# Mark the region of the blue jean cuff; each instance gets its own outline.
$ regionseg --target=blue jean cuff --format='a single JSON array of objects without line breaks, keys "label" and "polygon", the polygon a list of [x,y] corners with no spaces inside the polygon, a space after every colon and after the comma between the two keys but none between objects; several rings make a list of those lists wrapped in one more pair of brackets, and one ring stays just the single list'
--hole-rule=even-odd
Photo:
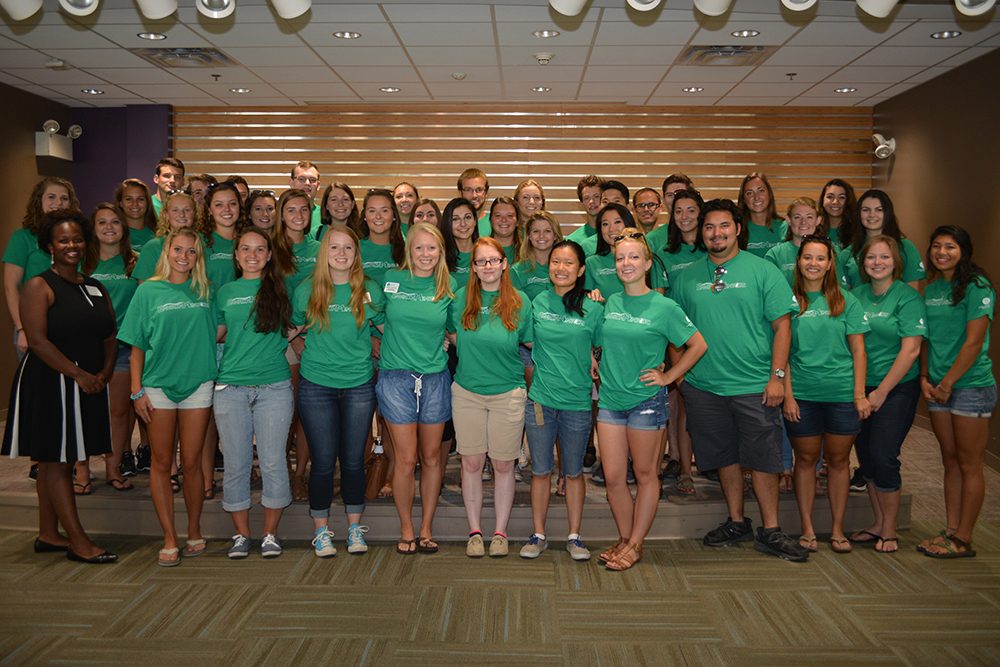
[{"label": "blue jean cuff", "polygon": [[362,503],[362,504],[349,505],[345,505],[345,514],[361,514],[365,511],[366,505]]}]

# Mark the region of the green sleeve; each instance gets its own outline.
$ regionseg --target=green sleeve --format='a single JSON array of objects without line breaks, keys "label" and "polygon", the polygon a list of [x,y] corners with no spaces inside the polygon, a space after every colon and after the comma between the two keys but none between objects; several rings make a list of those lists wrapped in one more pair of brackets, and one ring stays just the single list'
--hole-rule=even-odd
[{"label": "green sleeve", "polygon": [[798,311],[798,306],[791,288],[787,281],[776,266],[768,263],[764,266],[766,270],[763,277],[764,299],[764,310],[766,319],[772,322],[787,314]]},{"label": "green sleeve", "polygon": [[307,279],[298,285],[293,293],[292,302],[292,324],[297,327],[305,325],[306,321],[306,309],[311,292],[312,286],[312,281]]},{"label": "green sleeve", "polygon": [[900,338],[915,336],[926,338],[928,332],[926,324],[926,309],[923,301],[918,292],[908,287],[908,292],[899,300],[897,316],[897,332]]},{"label": "green sleeve", "polygon": [[926,272],[922,257],[914,244],[908,239],[903,239],[902,242],[903,257],[904,263],[902,279],[905,282],[912,282],[926,279]]},{"label": "green sleeve", "polygon": [[19,229],[12,234],[3,255],[2,262],[18,266],[22,268],[26,268],[31,249],[29,244],[33,242],[32,235],[24,229]]},{"label": "green sleeve", "polygon": [[533,321],[531,303],[523,292],[520,293],[522,300],[519,316],[519,324],[518,339],[519,343],[529,343],[533,342]]},{"label": "green sleeve", "polygon": [[844,292],[843,294],[845,301],[845,313],[846,335],[859,334],[863,334],[870,331],[870,327],[864,309],[856,297],[849,293]]},{"label": "green sleeve", "polygon": [[978,277],[968,283],[964,300],[966,311],[966,321],[972,321],[983,317],[987,317],[992,321],[994,317],[995,294],[992,288],[981,283]]}]

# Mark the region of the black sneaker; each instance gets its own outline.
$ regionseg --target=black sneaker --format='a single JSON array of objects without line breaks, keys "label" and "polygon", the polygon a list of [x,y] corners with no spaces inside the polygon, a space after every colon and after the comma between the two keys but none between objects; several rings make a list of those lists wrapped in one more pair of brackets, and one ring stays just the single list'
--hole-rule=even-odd
[{"label": "black sneaker", "polygon": [[135,459],[135,464],[137,472],[142,473],[149,473],[151,462],[151,450],[149,444],[141,444],[136,448]]},{"label": "black sneaker", "polygon": [[38,475],[38,464],[32,464],[29,468],[28,478],[32,481],[37,481]]},{"label": "black sneaker", "polygon": [[591,479],[593,483],[599,486],[604,486],[606,482],[603,473],[603,469],[601,463],[598,461],[592,469]]},{"label": "black sneaker", "polygon": [[753,540],[752,522],[747,516],[742,521],[738,522],[728,519],[716,528],[708,532],[703,539],[703,545],[714,547],[725,546],[742,542],[747,542]]},{"label": "black sneaker", "polygon": [[592,473],[596,460],[596,449],[592,448],[588,448],[585,453],[583,464],[582,472],[587,473]]},{"label": "black sneaker", "polygon": [[850,480],[849,490],[852,492],[863,493],[867,491],[867,483],[863,476],[860,468],[857,468]]},{"label": "black sneaker", "polygon": [[675,479],[679,474],[681,469],[680,464],[678,460],[670,459],[664,469],[663,473],[664,477],[669,478]]},{"label": "black sneaker", "polygon": [[120,475],[126,477],[135,476],[137,473],[135,458],[132,451],[128,450],[123,453],[120,463],[118,467]]},{"label": "black sneaker", "polygon": [[214,466],[214,471],[219,472],[224,472],[225,469],[224,464],[224,459],[223,454],[221,450],[217,450],[215,455]]},{"label": "black sneaker", "polygon": [[754,543],[755,549],[759,552],[793,562],[804,562],[808,560],[809,552],[796,541],[782,532],[780,528],[765,529],[759,526]]}]

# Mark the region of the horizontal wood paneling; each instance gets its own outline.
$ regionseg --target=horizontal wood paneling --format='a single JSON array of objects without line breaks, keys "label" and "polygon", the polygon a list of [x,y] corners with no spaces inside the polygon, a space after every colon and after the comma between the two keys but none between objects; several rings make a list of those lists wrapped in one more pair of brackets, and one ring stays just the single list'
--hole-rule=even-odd
[{"label": "horizontal wood paneling", "polygon": [[187,163],[188,173],[243,174],[253,187],[286,188],[291,164],[304,158],[320,164],[323,181],[344,180],[359,194],[371,187],[390,187],[401,180],[415,182],[423,195],[444,203],[455,195],[456,176],[469,165],[481,168],[489,175],[492,195],[510,194],[522,178],[537,178],[544,187],[549,208],[569,230],[583,221],[574,186],[581,176],[591,173],[624,181],[630,188],[657,187],[666,174],[681,171],[691,176],[705,197],[735,196],[742,177],[753,170],[767,173],[775,190],[779,211],[795,196],[816,196],[822,184],[833,176],[848,179],[860,192],[871,185],[871,108],[701,107],[627,107],[583,105],[507,105],[501,109],[484,105],[419,106],[407,111],[346,105],[284,108],[175,108],[173,138],[176,155]]}]

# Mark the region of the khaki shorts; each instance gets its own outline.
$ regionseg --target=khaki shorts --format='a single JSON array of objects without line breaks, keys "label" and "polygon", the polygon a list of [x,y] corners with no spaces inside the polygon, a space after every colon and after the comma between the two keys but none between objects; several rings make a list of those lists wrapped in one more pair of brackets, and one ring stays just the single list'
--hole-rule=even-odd
[{"label": "khaki shorts", "polygon": [[457,450],[460,455],[488,454],[490,458],[500,461],[513,461],[519,457],[524,421],[526,390],[521,387],[497,395],[481,395],[469,391],[452,382],[452,417],[456,431]]}]

